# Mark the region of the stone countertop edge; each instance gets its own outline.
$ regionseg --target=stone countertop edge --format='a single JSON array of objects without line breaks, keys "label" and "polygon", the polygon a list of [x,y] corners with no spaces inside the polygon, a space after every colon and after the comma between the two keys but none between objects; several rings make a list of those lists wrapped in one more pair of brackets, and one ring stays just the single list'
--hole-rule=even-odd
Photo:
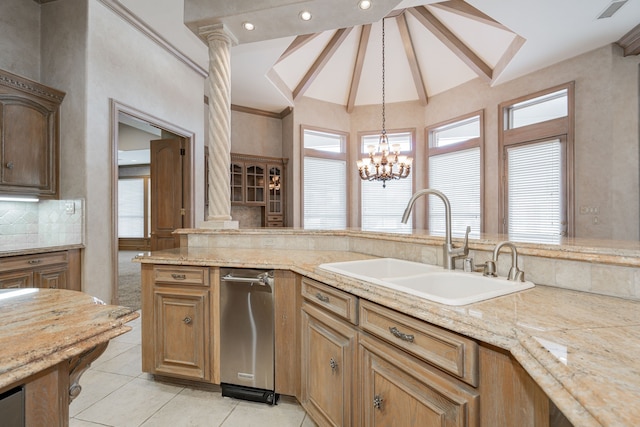
[{"label": "stone countertop edge", "polygon": [[7,257],[23,255],[38,254],[54,252],[67,250],[78,249],[84,249],[86,245],[82,244],[71,244],[67,245],[45,246],[31,246],[22,248],[18,248],[9,250],[4,250],[0,251],[0,258]]},{"label": "stone countertop edge", "polygon": [[[77,291],[59,290],[51,290],[51,292],[73,292],[83,296],[89,306],[96,305],[103,319],[96,323],[94,317],[91,323],[92,330],[80,336],[66,335],[62,332],[58,332],[59,338],[40,349],[10,356],[5,350],[4,355],[9,357],[2,362],[0,372],[0,389],[17,384],[35,374],[81,354],[101,344],[130,331],[133,328],[125,324],[139,317],[139,313],[126,307],[89,303],[94,299],[90,296]],[[59,314],[54,305],[49,309],[40,307],[36,313],[34,322],[41,323],[45,316],[49,316],[52,322],[57,321]],[[30,313],[21,313],[17,321],[24,324],[28,328],[29,321],[25,319]],[[7,334],[14,334],[15,330],[8,328]],[[0,328],[0,336],[2,335],[4,328]],[[91,316],[92,312],[86,315]]]},{"label": "stone countertop edge", "polygon": [[[302,258],[300,262],[283,261],[277,256],[270,261],[249,256],[242,258],[240,254],[255,255],[255,250],[249,249],[201,248],[181,249],[142,254],[134,258],[134,262],[179,265],[193,265],[217,267],[268,268],[289,270],[304,276],[327,284],[336,288],[430,323],[508,351],[532,377],[555,404],[575,426],[629,425],[640,413],[640,409],[633,409],[634,402],[619,402],[618,408],[614,408],[592,387],[587,391],[579,380],[572,381],[573,375],[584,374],[562,363],[546,349],[528,332],[511,325],[502,324],[499,319],[476,318],[469,314],[473,307],[482,304],[483,308],[491,308],[494,301],[517,297],[509,295],[479,303],[462,306],[463,312],[460,307],[450,307],[367,282],[361,281],[317,268],[321,264],[326,262],[374,258],[373,256],[349,252],[339,252],[339,259],[332,259],[327,251],[295,251],[296,258]],[[534,289],[522,291],[527,292],[540,288],[544,289],[543,296],[548,292],[559,297],[586,293],[538,285]],[[617,298],[588,294],[595,301],[601,300],[614,305]],[[640,326],[639,321],[618,325],[614,323],[609,327]],[[619,299],[620,303],[625,302],[640,306],[639,302]],[[312,261],[314,252],[318,254],[318,261]],[[625,379],[611,379],[611,383]],[[640,396],[640,386],[636,386],[637,392]],[[586,330],[590,326],[580,326]]]}]

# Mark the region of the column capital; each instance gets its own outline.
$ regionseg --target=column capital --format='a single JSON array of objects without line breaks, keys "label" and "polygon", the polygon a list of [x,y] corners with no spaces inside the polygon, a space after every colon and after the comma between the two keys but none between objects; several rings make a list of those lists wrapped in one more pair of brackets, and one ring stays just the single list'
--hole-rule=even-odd
[{"label": "column capital", "polygon": [[217,23],[198,27],[198,33],[201,38],[205,39],[209,43],[212,41],[222,41],[227,43],[230,47],[238,44],[238,40],[233,34],[225,25],[221,23]]}]

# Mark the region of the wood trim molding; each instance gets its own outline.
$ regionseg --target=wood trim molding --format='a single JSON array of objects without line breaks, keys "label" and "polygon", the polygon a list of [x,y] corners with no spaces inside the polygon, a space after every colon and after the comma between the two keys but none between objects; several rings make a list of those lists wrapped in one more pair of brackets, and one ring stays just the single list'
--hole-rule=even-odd
[{"label": "wood trim molding", "polygon": [[622,37],[616,42],[619,46],[623,48],[624,54],[625,57],[640,54],[640,23]]},{"label": "wood trim molding", "polygon": [[454,53],[482,79],[487,83],[491,81],[493,72],[490,66],[488,65],[465,44],[450,30],[441,22],[424,6],[417,7],[408,9],[412,15]]},{"label": "wood trim molding", "polygon": [[485,24],[493,26],[497,28],[510,31],[509,29],[500,23],[469,4],[462,0],[450,0],[442,2],[430,4],[430,6],[436,7],[476,21]]},{"label": "wood trim molding", "polygon": [[301,35],[296,37],[294,40],[281,55],[276,62],[276,64],[280,62],[304,46],[316,37],[323,33],[312,33],[314,34]]},{"label": "wood trim molding", "polygon": [[428,102],[428,98],[427,91],[425,86],[412,39],[408,26],[405,13],[397,17],[396,20],[404,48],[406,54],[413,79],[416,91],[418,95],[420,104],[425,107]]},{"label": "wood trim molding", "polygon": [[136,29],[153,41],[177,59],[182,62],[205,79],[208,75],[208,71],[196,63],[181,51],[140,19],[130,10],[116,0],[98,0]]},{"label": "wood trim molding", "polygon": [[367,24],[362,26],[353,74],[351,82],[347,104],[347,112],[351,113],[354,108],[361,76],[368,43],[370,36],[371,28],[371,24]]},{"label": "wood trim molding", "polygon": [[288,107],[278,113],[247,107],[231,104],[231,110],[234,111],[239,112],[261,116],[278,119],[282,119],[288,115],[293,111],[293,107]]},{"label": "wood trim molding", "polygon": [[54,102],[58,104],[62,102],[66,94],[62,91],[43,85],[37,82],[0,69],[0,86],[4,86],[35,96],[42,99],[46,99]]},{"label": "wood trim molding", "polygon": [[293,92],[293,96],[294,100],[303,95],[313,82],[320,72],[347,37],[354,27],[338,29],[332,38],[311,67],[307,72]]}]

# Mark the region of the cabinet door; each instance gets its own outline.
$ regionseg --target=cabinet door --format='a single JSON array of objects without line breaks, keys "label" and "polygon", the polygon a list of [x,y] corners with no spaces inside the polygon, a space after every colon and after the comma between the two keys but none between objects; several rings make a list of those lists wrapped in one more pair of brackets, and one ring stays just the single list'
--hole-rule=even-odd
[{"label": "cabinet door", "polygon": [[265,165],[254,165],[246,164],[245,169],[246,191],[245,200],[247,204],[264,205],[266,200],[265,193]]},{"label": "cabinet door", "polygon": [[244,165],[241,163],[231,163],[230,168],[230,184],[231,200],[232,204],[242,204],[244,201],[244,177],[243,173]]},{"label": "cabinet door", "polygon": [[0,289],[19,288],[32,287],[33,279],[33,273],[28,271],[21,271],[19,272],[8,273],[0,275]]},{"label": "cabinet door", "polygon": [[154,327],[155,341],[155,373],[196,379],[209,380],[209,342],[208,335],[209,313],[207,308],[209,303],[209,290],[196,289],[162,288],[157,287],[154,291],[154,309],[155,323]]},{"label": "cabinet door", "polygon": [[302,400],[305,408],[320,426],[354,426],[352,406],[352,393],[354,389],[354,375],[357,333],[352,327],[345,323],[308,304],[304,304],[302,312]]},{"label": "cabinet door", "polygon": [[361,379],[363,389],[361,395],[362,424],[367,426],[422,427],[458,427],[479,425],[479,402],[478,393],[471,387],[443,373],[387,344],[361,333],[359,344],[359,356]]},{"label": "cabinet door", "polygon": [[67,289],[67,277],[68,265],[61,265],[59,266],[55,266],[45,269],[41,269],[34,272],[34,286],[39,288],[62,289]]}]

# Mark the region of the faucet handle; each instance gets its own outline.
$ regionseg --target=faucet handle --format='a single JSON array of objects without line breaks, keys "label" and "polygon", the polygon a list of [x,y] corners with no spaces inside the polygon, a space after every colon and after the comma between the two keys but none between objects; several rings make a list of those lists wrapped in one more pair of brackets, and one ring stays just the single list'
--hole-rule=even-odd
[{"label": "faucet handle", "polygon": [[469,248],[468,245],[469,235],[471,230],[471,226],[467,226],[465,235],[463,248],[464,250],[464,255],[468,255]]},{"label": "faucet handle", "polygon": [[494,261],[487,261],[484,265],[483,272],[483,276],[493,277],[497,277],[496,264]]}]

